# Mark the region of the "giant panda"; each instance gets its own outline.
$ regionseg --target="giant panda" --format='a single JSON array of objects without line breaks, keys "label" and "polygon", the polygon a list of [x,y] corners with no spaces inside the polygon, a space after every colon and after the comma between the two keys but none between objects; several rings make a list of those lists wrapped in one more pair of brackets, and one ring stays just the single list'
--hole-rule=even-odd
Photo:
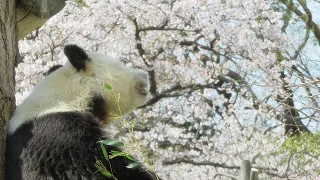
[{"label": "giant panda", "polygon": [[[9,122],[6,153],[6,180],[98,180],[106,179],[129,180],[153,180],[159,178],[141,166],[130,168],[125,167],[131,164],[132,160],[122,156],[109,159],[110,163],[106,162],[101,146],[98,142],[102,139],[110,139],[107,126],[110,122],[111,112],[119,112],[119,106],[122,114],[127,114],[147,101],[149,97],[149,84],[148,75],[144,72],[128,68],[119,61],[104,54],[95,52],[86,52],[77,45],[68,45],[63,48],[68,61],[65,65],[55,65],[46,73],[46,77],[35,87],[31,93],[17,108]],[[102,175],[95,166],[96,160],[100,160],[114,177]],[[105,145],[107,153],[120,150],[117,146]],[[120,94],[119,102],[115,101],[113,94]],[[104,88],[108,85],[112,90]]]}]

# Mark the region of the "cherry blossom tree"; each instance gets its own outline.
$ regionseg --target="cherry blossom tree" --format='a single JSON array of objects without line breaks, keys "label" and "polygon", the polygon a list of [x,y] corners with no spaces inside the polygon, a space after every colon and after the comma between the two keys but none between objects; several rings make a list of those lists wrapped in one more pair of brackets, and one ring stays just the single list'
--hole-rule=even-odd
[{"label": "cherry blossom tree", "polygon": [[[113,124],[114,137],[140,148],[136,155],[151,165],[163,179],[221,179],[238,176],[241,160],[250,159],[252,164],[259,172],[259,179],[311,179],[319,176],[319,132],[319,89],[318,82],[319,52],[310,53],[310,49],[319,49],[320,36],[318,22],[313,17],[313,13],[306,1],[281,0],[277,1],[257,0],[222,1],[210,0],[139,0],[135,1],[121,0],[86,0],[79,3],[69,2],[61,12],[51,19],[40,29],[19,42],[20,54],[24,61],[16,68],[16,98],[18,104],[26,97],[30,89],[43,78],[43,72],[53,65],[63,63],[66,59],[61,51],[64,45],[70,43],[77,44],[89,51],[98,51],[105,52],[122,60],[128,66],[147,70],[150,77],[152,97],[149,102],[129,117],[127,123]],[[319,1],[313,1],[313,6],[319,6]],[[129,130],[134,124],[134,131]]]}]

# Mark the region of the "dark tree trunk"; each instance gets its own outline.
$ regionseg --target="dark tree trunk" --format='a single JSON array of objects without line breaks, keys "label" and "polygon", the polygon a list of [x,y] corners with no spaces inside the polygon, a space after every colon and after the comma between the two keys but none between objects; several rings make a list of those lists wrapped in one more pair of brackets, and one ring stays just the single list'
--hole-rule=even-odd
[{"label": "dark tree trunk", "polygon": [[9,119],[13,112],[15,108],[15,93],[14,89],[15,85],[15,65],[17,61],[18,55],[17,37],[16,18],[16,10],[15,8],[16,0],[0,0],[0,113],[0,175],[0,180],[4,180],[4,160],[5,146],[7,130],[7,126]]}]

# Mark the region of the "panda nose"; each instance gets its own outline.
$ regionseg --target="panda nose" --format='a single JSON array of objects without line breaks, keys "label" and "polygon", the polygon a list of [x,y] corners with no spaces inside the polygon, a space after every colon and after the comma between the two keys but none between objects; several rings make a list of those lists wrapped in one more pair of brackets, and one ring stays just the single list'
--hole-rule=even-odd
[{"label": "panda nose", "polygon": [[137,83],[135,87],[137,91],[137,92],[142,95],[147,95],[148,94],[148,90],[146,84],[138,83],[138,85]]}]

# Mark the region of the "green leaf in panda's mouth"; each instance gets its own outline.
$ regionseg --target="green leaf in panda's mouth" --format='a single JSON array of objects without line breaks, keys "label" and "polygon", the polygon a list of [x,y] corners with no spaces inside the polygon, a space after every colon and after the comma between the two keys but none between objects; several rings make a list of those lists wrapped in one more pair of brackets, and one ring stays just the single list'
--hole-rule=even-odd
[{"label": "green leaf in panda's mouth", "polygon": [[111,85],[110,84],[106,84],[105,88],[108,90],[112,91],[113,89]]}]

